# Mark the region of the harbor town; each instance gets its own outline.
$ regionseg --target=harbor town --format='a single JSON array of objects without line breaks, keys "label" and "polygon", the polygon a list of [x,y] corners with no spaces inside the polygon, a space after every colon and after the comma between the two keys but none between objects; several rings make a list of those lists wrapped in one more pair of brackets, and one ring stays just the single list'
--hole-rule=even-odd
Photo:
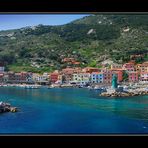
[{"label": "harbor town", "polygon": [[[44,85],[48,86],[48,88],[52,88],[56,87],[60,88],[67,87],[80,87],[78,88],[86,87],[90,89],[95,89],[104,90],[108,92],[107,95],[104,91],[101,95],[108,96],[134,96],[138,95],[147,94],[148,88],[147,89],[148,79],[148,62],[145,62],[141,64],[136,64],[135,61],[129,61],[129,62],[122,65],[122,64],[113,63],[109,65],[108,63],[104,64],[101,68],[89,67],[82,68],[80,67],[68,67],[60,71],[56,70],[54,72],[50,73],[46,73],[40,74],[29,72],[21,72],[17,73],[10,71],[5,71],[5,67],[1,62],[0,69],[0,86],[16,86],[28,88],[38,88]],[[119,93],[114,94],[114,91],[118,91],[119,89],[123,91],[129,92],[128,94],[124,92],[119,94]],[[113,77],[116,76],[117,80],[116,81],[118,82],[113,82]],[[117,83],[117,86],[113,86],[115,85],[112,83]],[[67,60],[71,60],[70,58]]]},{"label": "harbor town", "polygon": [[148,134],[148,46],[147,42],[148,38],[148,15],[144,14],[98,14],[93,14],[45,14],[25,14],[21,15],[5,14],[0,15],[1,24],[0,27],[0,135],[15,134],[23,135],[49,134],[59,135],[71,134],[82,135],[86,134],[90,135],[105,134]]}]

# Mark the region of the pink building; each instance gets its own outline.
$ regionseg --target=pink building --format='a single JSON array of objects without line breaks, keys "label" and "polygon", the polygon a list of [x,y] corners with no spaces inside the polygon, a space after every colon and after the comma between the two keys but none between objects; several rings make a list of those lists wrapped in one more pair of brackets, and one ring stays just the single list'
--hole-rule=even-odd
[{"label": "pink building", "polygon": [[54,72],[55,73],[51,73],[50,75],[50,79],[51,83],[55,83],[57,80],[58,82],[59,74]]},{"label": "pink building", "polygon": [[129,82],[137,82],[138,80],[138,72],[129,72],[128,75]]},{"label": "pink building", "polygon": [[61,73],[64,75],[66,83],[70,83],[70,81],[72,81],[73,74],[75,73],[75,69],[73,68],[65,68],[64,70],[63,68]]},{"label": "pink building", "polygon": [[102,71],[101,71],[103,74],[103,82],[106,83],[111,83],[112,79],[113,72],[111,70],[107,69],[102,69]]},{"label": "pink building", "polygon": [[130,62],[132,63],[126,63],[123,65],[123,69],[129,71],[127,72],[135,71],[135,67],[134,63]]}]

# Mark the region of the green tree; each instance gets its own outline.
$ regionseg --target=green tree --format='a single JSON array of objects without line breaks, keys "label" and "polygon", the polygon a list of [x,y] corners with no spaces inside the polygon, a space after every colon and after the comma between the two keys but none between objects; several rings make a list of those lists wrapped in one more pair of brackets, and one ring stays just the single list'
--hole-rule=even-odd
[{"label": "green tree", "polygon": [[128,74],[125,70],[123,73],[123,81],[127,81],[128,79]]}]

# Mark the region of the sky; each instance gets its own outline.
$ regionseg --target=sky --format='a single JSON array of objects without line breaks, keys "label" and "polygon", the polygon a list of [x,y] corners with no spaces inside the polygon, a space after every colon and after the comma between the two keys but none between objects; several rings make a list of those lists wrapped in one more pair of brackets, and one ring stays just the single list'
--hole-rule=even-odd
[{"label": "sky", "polygon": [[77,19],[81,18],[85,16],[88,16],[88,14],[24,14],[26,15],[22,14],[0,14],[0,30],[3,30],[16,29],[28,26],[35,26],[39,24],[48,25],[60,25],[65,24]]}]

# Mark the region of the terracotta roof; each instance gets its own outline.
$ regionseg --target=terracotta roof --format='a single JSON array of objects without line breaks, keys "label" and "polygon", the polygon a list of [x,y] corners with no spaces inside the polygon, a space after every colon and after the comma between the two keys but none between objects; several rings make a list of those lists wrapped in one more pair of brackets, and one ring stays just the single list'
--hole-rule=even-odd
[{"label": "terracotta roof", "polygon": [[126,63],[122,65],[132,65],[130,64],[134,65],[134,63]]},{"label": "terracotta roof", "polygon": [[124,71],[124,69],[112,68],[114,69],[110,69],[113,70],[120,71]]},{"label": "terracotta roof", "polygon": [[98,69],[100,68],[90,67],[86,67],[83,69]]}]

